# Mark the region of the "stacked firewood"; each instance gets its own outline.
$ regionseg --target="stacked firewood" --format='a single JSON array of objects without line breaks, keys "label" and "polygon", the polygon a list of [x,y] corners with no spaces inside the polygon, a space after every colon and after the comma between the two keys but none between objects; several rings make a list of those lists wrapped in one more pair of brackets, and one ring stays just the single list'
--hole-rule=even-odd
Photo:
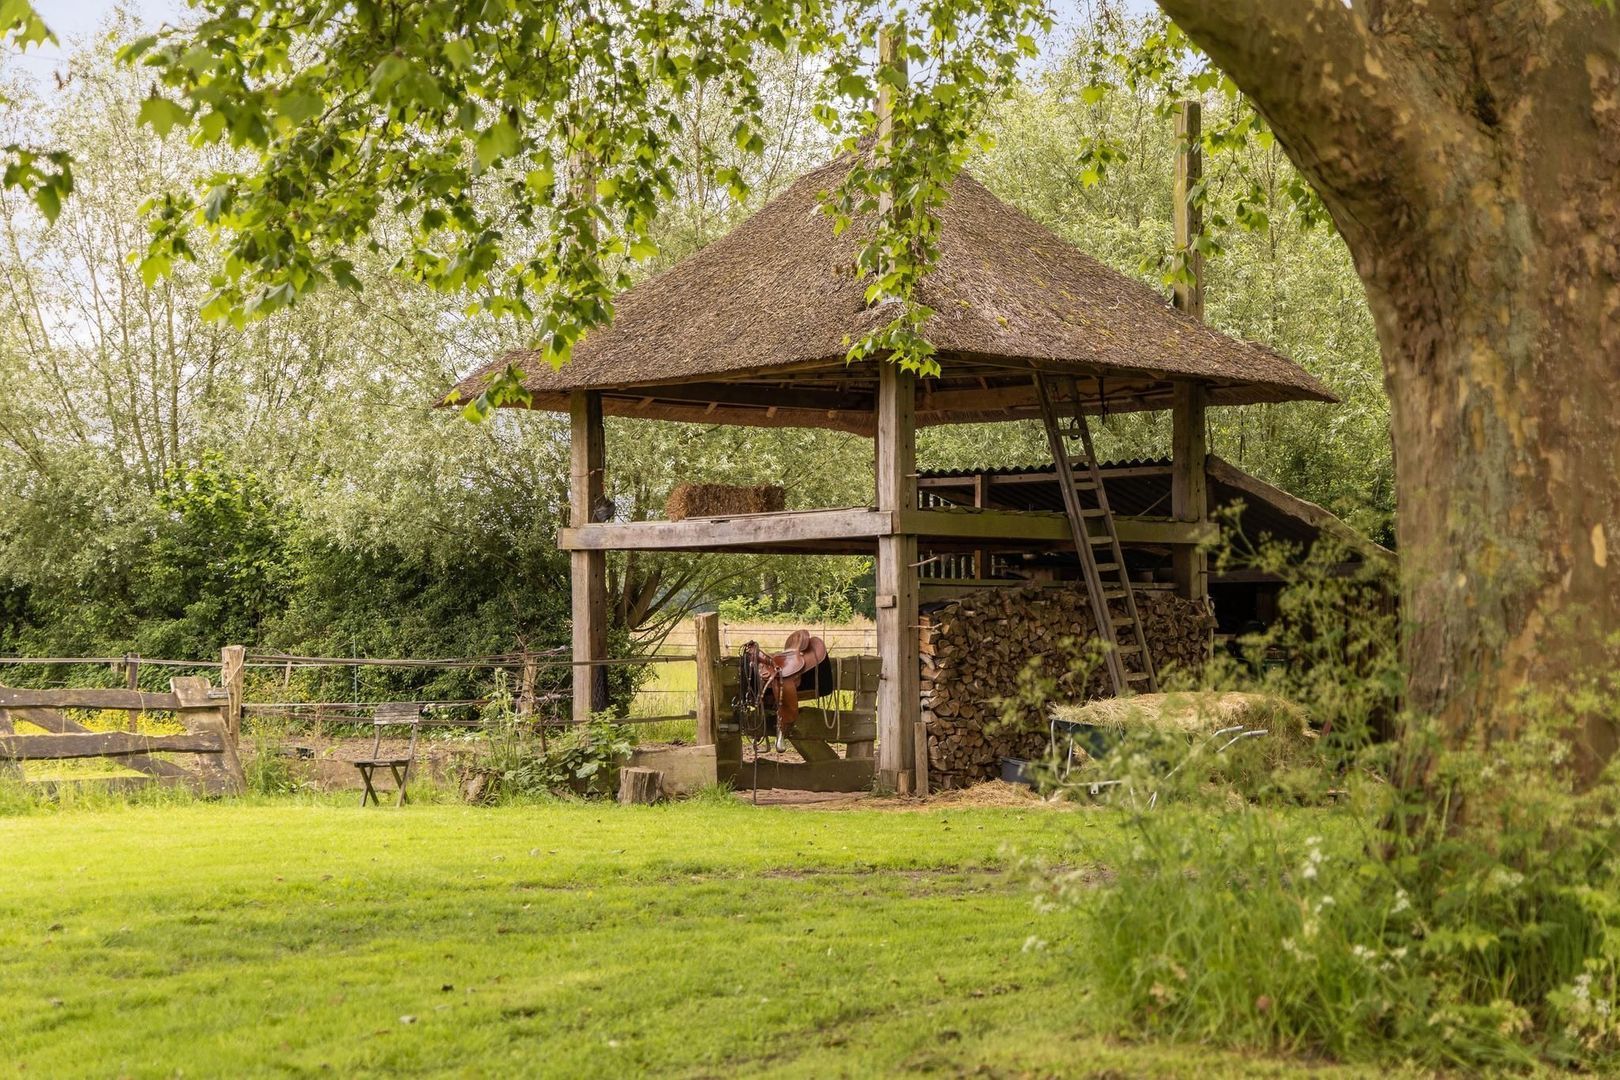
[{"label": "stacked firewood", "polygon": [[[925,611],[921,620],[923,718],[927,728],[930,782],[934,788],[959,787],[998,775],[1003,757],[1030,759],[1041,757],[1048,739],[1046,712],[1049,704],[1078,702],[1112,694],[1084,588],[1025,587],[981,592]],[[1207,617],[1199,606],[1168,591],[1138,589],[1135,596],[1150,651],[1159,670],[1194,668],[1201,663],[1207,635]]]}]

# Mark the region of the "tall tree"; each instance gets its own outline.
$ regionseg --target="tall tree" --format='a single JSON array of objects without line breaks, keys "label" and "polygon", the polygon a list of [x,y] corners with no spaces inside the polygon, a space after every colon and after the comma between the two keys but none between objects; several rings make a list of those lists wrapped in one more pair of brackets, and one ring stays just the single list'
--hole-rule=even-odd
[{"label": "tall tree", "polygon": [[[1489,4],[1450,0],[1159,0],[1160,5],[1250,97],[1320,195],[1355,257],[1375,317],[1392,407],[1411,707],[1439,719],[1455,742],[1511,737],[1517,728],[1517,694],[1590,689],[1620,662],[1620,567],[1610,549],[1620,531],[1620,413],[1610,392],[1620,373],[1620,18],[1592,0],[1510,0]],[[1581,765],[1589,774],[1614,754],[1617,734],[1599,707],[1586,717]]]},{"label": "tall tree", "polygon": [[[1613,666],[1620,647],[1620,587],[1608,551],[1620,524],[1620,437],[1608,396],[1620,350],[1620,24],[1603,0],[1160,0],[1161,6],[1255,102],[1348,241],[1375,315],[1394,412],[1412,707],[1441,718],[1456,740],[1512,734],[1518,690],[1583,688]],[[677,152],[672,101],[701,84],[719,86],[737,102],[736,145],[757,151],[757,51],[803,52],[825,71],[818,115],[850,144],[873,124],[870,104],[880,83],[899,87],[898,153],[865,167],[829,202],[839,222],[876,207],[879,189],[900,192],[892,213],[879,217],[859,261],[876,297],[906,299],[930,258],[936,207],[988,101],[1031,51],[1042,6],[1022,0],[926,0],[909,6],[908,68],[873,60],[875,32],[898,14],[877,0],[644,5],[625,0],[537,5],[390,0],[353,3],[200,0],[201,22],[134,47],[172,97],[152,97],[143,115],[158,128],[194,122],[200,138],[252,151],[247,166],[223,171],[200,197],[177,193],[160,201],[150,272],[189,252],[188,229],[200,220],[226,246],[213,311],[239,318],[275,310],[325,281],[347,282],[348,254],[383,209],[415,218],[415,237],[399,248],[401,267],[442,287],[473,290],[487,308],[533,315],[557,363],[583,329],[609,317],[617,277],[606,258],[643,258]],[[551,242],[515,260],[476,198],[481,185],[509,191]],[[902,303],[903,315],[854,353],[881,347],[926,370],[925,310]],[[1589,771],[1612,755],[1615,734],[1594,711],[1581,760]],[[597,177],[595,204],[558,180],[568,158],[589,160]],[[732,179],[717,162],[709,178]]]}]

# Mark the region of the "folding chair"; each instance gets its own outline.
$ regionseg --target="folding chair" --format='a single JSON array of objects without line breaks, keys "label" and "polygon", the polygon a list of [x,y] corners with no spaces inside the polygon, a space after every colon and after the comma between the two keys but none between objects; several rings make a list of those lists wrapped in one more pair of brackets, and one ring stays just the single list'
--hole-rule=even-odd
[{"label": "folding chair", "polygon": [[[406,800],[406,788],[414,758],[423,707],[415,703],[384,703],[376,705],[374,713],[374,746],[370,757],[356,760],[352,763],[360,772],[364,787],[360,806],[364,807],[369,802],[381,805],[380,798],[373,785],[373,775],[377,769],[386,767],[393,776],[397,790],[396,806],[402,806]],[[384,727],[410,727],[409,748],[404,756],[382,756],[380,749],[380,742]]]}]

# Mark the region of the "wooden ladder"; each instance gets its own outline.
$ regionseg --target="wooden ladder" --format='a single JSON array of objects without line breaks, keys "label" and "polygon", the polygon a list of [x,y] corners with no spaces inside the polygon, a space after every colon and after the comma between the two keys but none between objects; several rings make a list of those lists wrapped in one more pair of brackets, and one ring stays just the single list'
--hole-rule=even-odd
[{"label": "wooden ladder", "polygon": [[[1035,379],[1045,427],[1076,550],[1081,561],[1095,625],[1106,650],[1105,663],[1116,696],[1143,689],[1157,693],[1156,670],[1147,643],[1091,437],[1074,379],[1067,379],[1074,417],[1066,433],[1060,423],[1052,376],[1037,374]],[[1077,480],[1065,437],[1079,437],[1087,469],[1087,478]],[[1106,548],[1105,562],[1098,562],[1098,548]],[[1120,644],[1121,630],[1129,631],[1126,642]],[[1093,531],[1091,522],[1100,523],[1100,531]]]}]

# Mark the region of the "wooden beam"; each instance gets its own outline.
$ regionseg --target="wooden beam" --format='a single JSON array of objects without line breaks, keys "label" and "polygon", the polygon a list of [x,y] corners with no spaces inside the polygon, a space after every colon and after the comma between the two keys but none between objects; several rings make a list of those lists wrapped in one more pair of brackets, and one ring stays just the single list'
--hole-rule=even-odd
[{"label": "wooden beam", "polygon": [[742,515],[719,518],[690,518],[680,521],[648,521],[590,525],[559,530],[559,547],[569,551],[743,549],[768,544],[781,544],[820,540],[870,540],[894,532],[893,514],[867,508],[853,508]]},{"label": "wooden beam", "polygon": [[696,729],[695,743],[699,746],[713,746],[716,742],[723,705],[719,668],[722,661],[718,613],[709,612],[696,615],[694,619],[697,676]]},{"label": "wooden beam", "polygon": [[[993,510],[917,510],[899,514],[897,531],[916,534],[926,540],[960,539],[1050,544],[1072,547],[1066,515],[1057,512]],[[1194,544],[1213,538],[1215,529],[1207,523],[1184,523],[1159,519],[1120,516],[1116,518],[1116,527],[1122,543],[1149,545]]]},{"label": "wooden beam", "polygon": [[[973,505],[976,509],[983,510],[989,506],[989,497],[992,478],[984,472],[978,472],[973,478]],[[974,577],[989,578],[991,557],[989,549],[980,547],[974,552]]]},{"label": "wooden beam", "polygon": [[37,690],[0,687],[0,708],[33,708],[129,709],[143,711],[168,711],[180,708],[180,701],[174,694],[147,692],[122,689],[65,689]]},{"label": "wooden beam", "polygon": [[[570,397],[570,523],[575,529],[589,525],[597,508],[605,506],[605,446],[601,394],[595,391],[574,391]],[[575,661],[607,659],[606,559],[602,549],[580,549],[571,551],[572,656]],[[580,724],[607,707],[606,674],[605,667],[576,664],[573,668],[572,720]]]},{"label": "wooden beam", "polygon": [[[9,714],[12,719],[36,726],[51,734],[76,733],[92,734],[91,729],[66,718],[58,709],[37,707],[0,710],[0,717]],[[192,779],[192,774],[185,769],[172,763],[144,755],[130,755],[120,764],[158,779]],[[13,730],[0,721],[0,734],[14,734]]]},{"label": "wooden beam", "polygon": [[1194,244],[1202,230],[1201,196],[1196,190],[1202,181],[1201,110],[1198,102],[1184,101],[1178,105],[1176,126],[1177,150],[1174,201],[1173,205],[1175,240],[1178,251],[1183,252],[1190,280],[1177,282],[1174,287],[1174,305],[1200,322],[1204,320],[1204,289],[1202,256]]},{"label": "wooden beam", "polygon": [[0,758],[21,761],[145,755],[158,752],[224,753],[226,738],[224,732],[209,732],[172,735],[143,735],[117,731],[60,734],[0,736]]},{"label": "wooden beam", "polygon": [[[762,759],[757,762],[758,789],[772,789],[835,792],[856,792],[870,790],[874,779],[874,761],[868,758],[843,758],[837,760],[807,764]],[[756,765],[753,761],[738,762],[734,773],[724,778],[732,780],[735,788],[744,791],[755,787]]]},{"label": "wooden beam", "polygon": [[[1070,539],[1064,514],[1044,511],[913,509],[893,513],[864,507],[686,519],[678,522],[656,521],[593,524],[559,531],[558,547],[571,552],[625,550],[754,550],[776,546],[801,545],[803,550],[816,551],[819,544],[840,554],[889,535],[908,535],[925,540],[997,541],[1012,544],[1066,545]],[[1184,523],[1163,519],[1120,516],[1115,520],[1122,543],[1153,545],[1196,544],[1214,538],[1214,528],[1208,523]]]},{"label": "wooden beam", "polygon": [[221,648],[221,673],[220,684],[227,694],[224,716],[228,730],[233,740],[239,741],[240,733],[245,680],[245,647],[240,645],[228,645]]},{"label": "wooden beam", "polygon": [[[916,789],[915,729],[921,724],[920,659],[918,652],[918,537],[914,531],[898,531],[879,537],[876,576],[876,637],[882,668],[877,701],[878,726],[877,769],[881,787],[906,793]],[[879,509],[899,519],[929,513],[917,509],[915,450],[915,377],[886,362],[881,369],[877,427],[877,492]]]},{"label": "wooden beam", "polygon": [[[1202,524],[1208,521],[1207,454],[1204,386],[1194,383],[1178,383],[1172,422],[1172,515],[1182,523]],[[1207,552],[1200,547],[1181,545],[1172,554],[1177,589],[1181,596],[1200,602],[1208,599],[1208,583]]]}]

